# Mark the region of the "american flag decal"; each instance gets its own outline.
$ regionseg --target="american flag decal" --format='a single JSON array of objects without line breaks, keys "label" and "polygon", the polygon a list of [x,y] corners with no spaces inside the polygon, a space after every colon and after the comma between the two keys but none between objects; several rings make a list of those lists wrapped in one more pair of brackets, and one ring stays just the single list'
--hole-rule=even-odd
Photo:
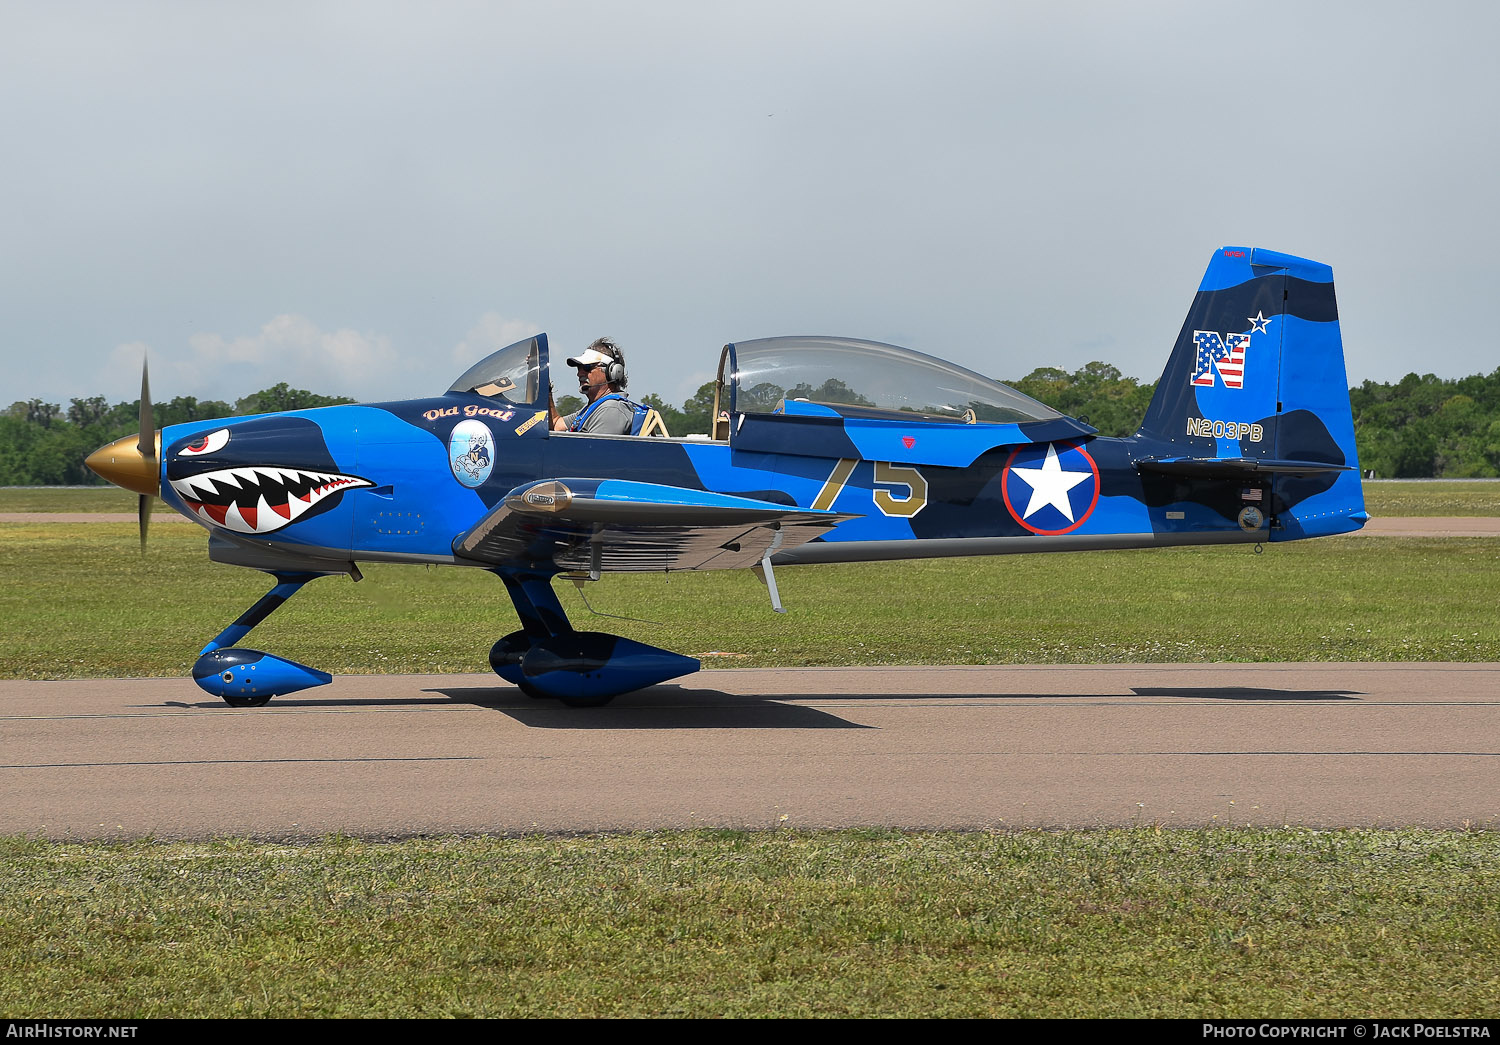
[{"label": "american flag decal", "polygon": [[1246,350],[1250,343],[1251,333],[1234,333],[1223,336],[1214,331],[1194,331],[1193,338],[1197,347],[1192,384],[1199,386],[1211,386],[1215,384],[1214,371],[1216,367],[1225,387],[1238,389],[1243,387]]}]

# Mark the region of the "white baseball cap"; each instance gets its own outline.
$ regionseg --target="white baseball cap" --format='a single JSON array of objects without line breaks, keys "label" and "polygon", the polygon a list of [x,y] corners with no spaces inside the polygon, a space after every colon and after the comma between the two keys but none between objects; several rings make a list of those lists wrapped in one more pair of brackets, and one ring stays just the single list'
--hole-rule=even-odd
[{"label": "white baseball cap", "polygon": [[608,354],[592,349],[588,349],[576,356],[567,359],[567,365],[571,367],[590,367],[598,365],[605,365],[616,362],[616,359]]}]

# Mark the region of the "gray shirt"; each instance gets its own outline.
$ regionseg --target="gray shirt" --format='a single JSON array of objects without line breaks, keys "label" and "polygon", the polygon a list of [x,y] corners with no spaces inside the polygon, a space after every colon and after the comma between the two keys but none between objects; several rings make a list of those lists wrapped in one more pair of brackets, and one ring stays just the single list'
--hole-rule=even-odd
[{"label": "gray shirt", "polygon": [[[605,399],[589,414],[581,430],[593,434],[603,434],[626,435],[630,433],[634,418],[634,410],[620,398]],[[570,431],[579,412],[565,416],[563,420]]]}]

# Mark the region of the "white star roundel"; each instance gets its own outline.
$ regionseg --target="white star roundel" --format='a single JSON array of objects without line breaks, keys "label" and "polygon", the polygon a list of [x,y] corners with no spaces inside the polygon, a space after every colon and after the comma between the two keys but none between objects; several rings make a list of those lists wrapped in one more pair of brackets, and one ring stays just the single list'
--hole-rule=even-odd
[{"label": "white star roundel", "polygon": [[1071,532],[1083,524],[1098,503],[1099,477],[1097,464],[1082,446],[1069,443],[1050,443],[1019,448],[1010,455],[1002,474],[1002,490],[1006,507],[1013,519],[1028,531],[1044,535],[1059,535]]}]

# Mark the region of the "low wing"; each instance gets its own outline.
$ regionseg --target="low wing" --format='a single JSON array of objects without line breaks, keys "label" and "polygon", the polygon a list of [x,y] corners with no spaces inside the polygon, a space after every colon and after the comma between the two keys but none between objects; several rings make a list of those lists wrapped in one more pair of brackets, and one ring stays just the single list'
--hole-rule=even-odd
[{"label": "low wing", "polygon": [[671,569],[727,569],[753,566],[765,556],[806,543],[852,515],[671,486],[611,479],[562,478],[533,482],[514,489],[476,525],[453,541],[454,554],[462,558],[498,565],[554,565],[565,570],[612,571],[659,571]]}]

